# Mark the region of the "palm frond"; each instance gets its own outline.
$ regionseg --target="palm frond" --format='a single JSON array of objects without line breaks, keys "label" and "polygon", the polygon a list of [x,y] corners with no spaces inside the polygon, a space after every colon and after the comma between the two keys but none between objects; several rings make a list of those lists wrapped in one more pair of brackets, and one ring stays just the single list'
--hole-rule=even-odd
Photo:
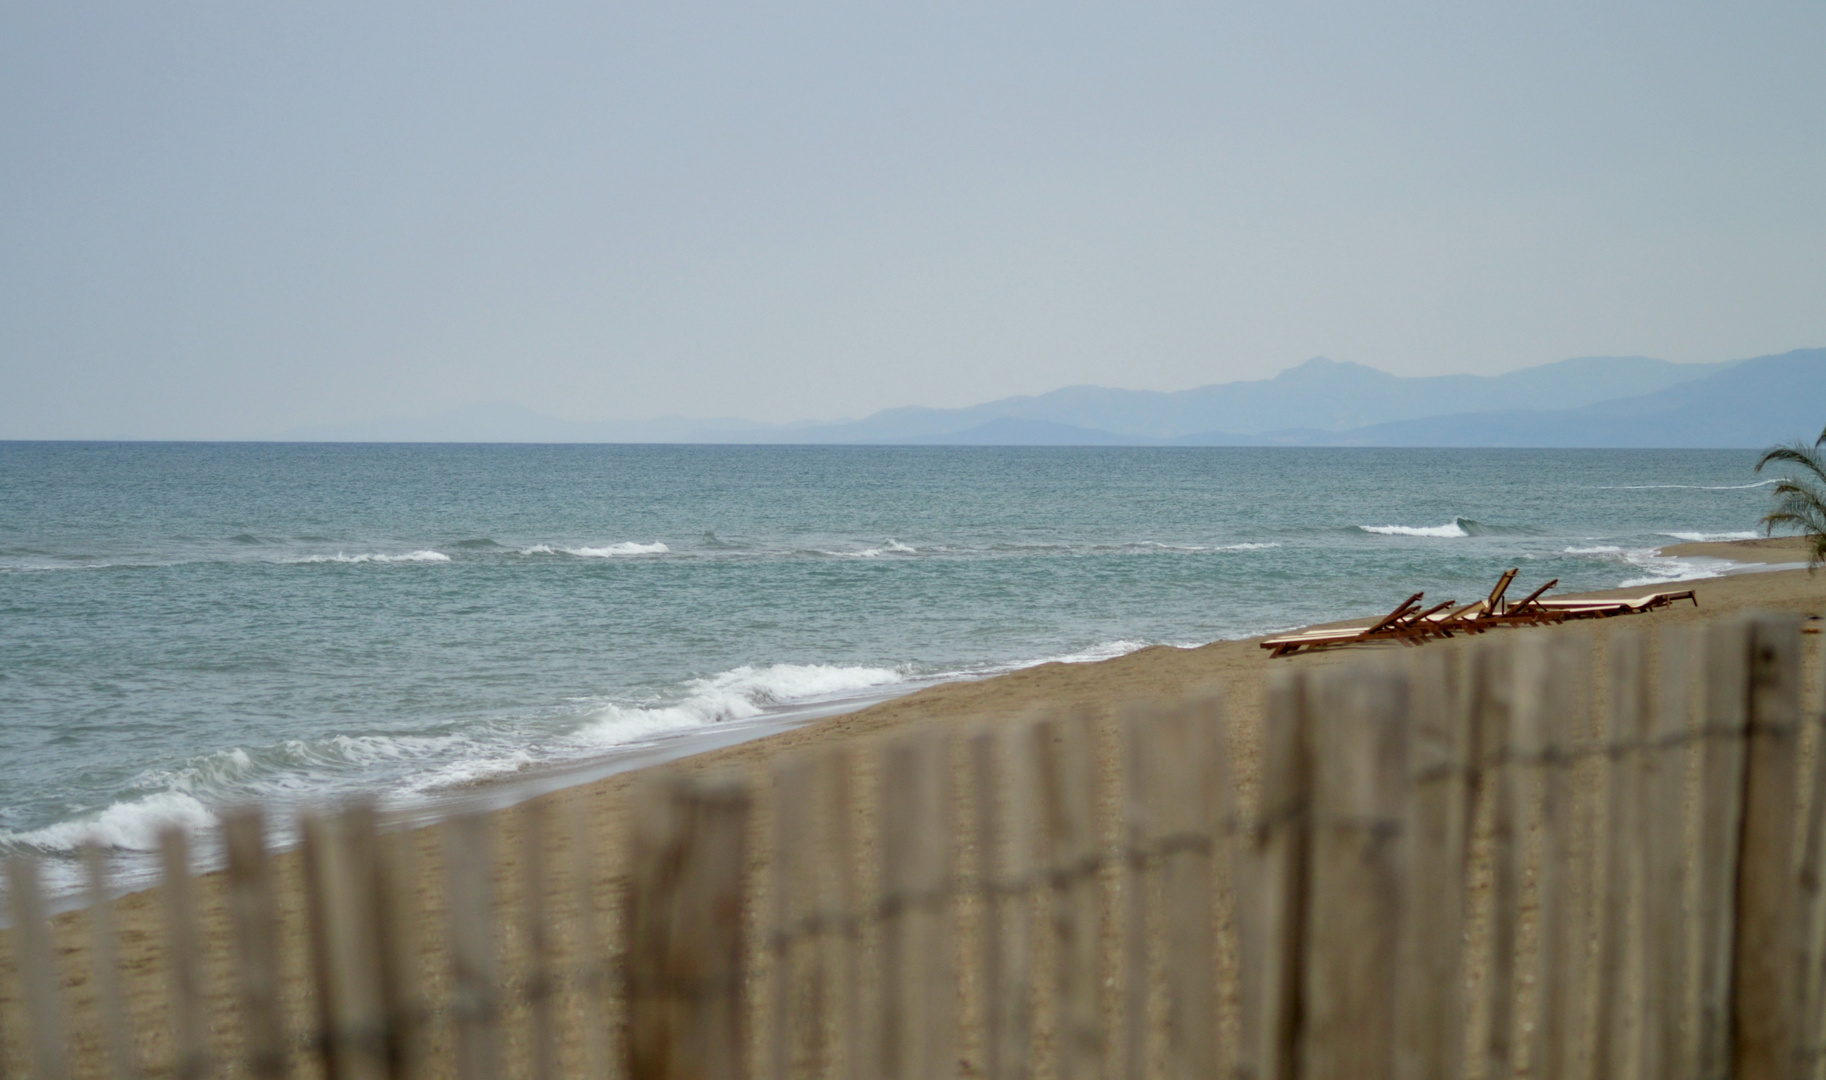
[{"label": "palm frond", "polygon": [[1755,467],[1755,471],[1760,473],[1768,464],[1777,463],[1798,466],[1821,481],[1826,483],[1826,460],[1816,449],[1797,444],[1775,447],[1768,450],[1761,456]]},{"label": "palm frond", "polygon": [[1754,471],[1761,472],[1766,465],[1777,464],[1795,467],[1790,474],[1782,476],[1773,489],[1773,507],[1761,520],[1767,535],[1773,535],[1777,528],[1792,528],[1807,539],[1809,573],[1826,563],[1826,455],[1820,451],[1826,446],[1826,428],[1811,448],[1799,442],[1770,448],[1758,460]]}]

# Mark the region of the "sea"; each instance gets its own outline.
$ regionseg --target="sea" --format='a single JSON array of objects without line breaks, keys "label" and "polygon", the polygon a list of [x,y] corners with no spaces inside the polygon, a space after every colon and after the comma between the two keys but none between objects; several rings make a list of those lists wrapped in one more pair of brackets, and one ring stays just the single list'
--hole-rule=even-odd
[{"label": "sea", "polygon": [[1560,592],[1652,584],[1737,571],[1729,562],[1659,557],[1668,543],[1752,537],[1774,481],[1753,473],[1754,451],[52,443],[0,442],[0,851],[46,858],[53,889],[73,890],[78,846],[92,837],[115,851],[127,885],[146,874],[161,825],[209,829],[224,807],[257,799],[279,818],[364,793],[401,814],[434,814],[463,799],[501,799],[759,735],[941,681],[979,678],[1045,662],[1093,662],[1151,645],[1184,647],[1387,610],[1414,591],[1469,602],[1515,565],[1522,592],[1555,578]]}]

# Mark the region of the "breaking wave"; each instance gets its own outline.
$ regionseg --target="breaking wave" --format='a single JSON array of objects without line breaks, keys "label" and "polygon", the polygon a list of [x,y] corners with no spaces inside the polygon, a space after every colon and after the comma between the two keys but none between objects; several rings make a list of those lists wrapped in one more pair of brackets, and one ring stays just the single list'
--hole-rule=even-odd
[{"label": "breaking wave", "polygon": [[567,555],[580,558],[612,558],[630,556],[664,554],[670,553],[670,548],[663,541],[646,544],[634,542],[623,542],[600,546],[587,546],[567,547],[539,544],[521,550],[522,555]]},{"label": "breaking wave", "polygon": [[1457,517],[1451,522],[1442,525],[1426,526],[1385,525],[1381,526],[1359,525],[1355,527],[1363,532],[1379,535],[1442,538],[1461,538],[1471,536],[1479,523],[1463,517]]}]

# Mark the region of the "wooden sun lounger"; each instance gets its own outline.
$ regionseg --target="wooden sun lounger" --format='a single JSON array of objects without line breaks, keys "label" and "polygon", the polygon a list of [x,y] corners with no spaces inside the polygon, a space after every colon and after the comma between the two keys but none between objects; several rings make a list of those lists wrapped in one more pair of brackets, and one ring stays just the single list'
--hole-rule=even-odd
[{"label": "wooden sun lounger", "polygon": [[1541,595],[1558,584],[1557,578],[1548,581],[1515,605],[1506,605],[1499,614],[1487,615],[1479,620],[1480,627],[1527,625],[1561,621],[1566,616],[1540,604]]},{"label": "wooden sun lounger", "polygon": [[1271,650],[1271,657],[1285,656],[1306,649],[1316,649],[1382,638],[1399,636],[1403,626],[1412,619],[1425,593],[1417,592],[1388,614],[1373,624],[1366,626],[1341,627],[1282,635],[1264,640],[1260,646]]},{"label": "wooden sun lounger", "polygon": [[1428,620],[1437,636],[1450,637],[1457,631],[1473,633],[1481,632],[1485,628],[1481,623],[1493,616],[1502,614],[1506,590],[1519,572],[1519,568],[1513,568],[1503,573],[1487,598],[1470,604],[1444,615],[1435,616]]},{"label": "wooden sun lounger", "polygon": [[1690,600],[1698,607],[1694,590],[1654,593],[1634,598],[1598,599],[1565,599],[1537,600],[1536,604],[1549,610],[1563,612],[1570,618],[1590,618],[1642,613],[1671,605],[1680,600]]}]

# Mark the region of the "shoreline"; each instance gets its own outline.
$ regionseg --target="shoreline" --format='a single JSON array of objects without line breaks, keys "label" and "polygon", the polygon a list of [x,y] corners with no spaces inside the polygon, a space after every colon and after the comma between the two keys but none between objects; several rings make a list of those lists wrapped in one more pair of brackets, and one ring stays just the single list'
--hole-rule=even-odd
[{"label": "shoreline", "polygon": [[[669,767],[692,773],[738,771],[753,779],[759,822],[771,817],[771,769],[795,755],[843,749],[856,757],[864,807],[876,777],[873,751],[896,734],[939,725],[960,732],[1049,710],[1083,709],[1111,719],[1130,701],[1168,701],[1215,688],[1224,692],[1239,786],[1247,798],[1261,746],[1265,675],[1273,670],[1346,664],[1370,650],[1406,651],[1397,643],[1366,645],[1271,660],[1259,636],[1183,648],[1160,644],[1091,663],[1052,661],[980,678],[945,681],[857,708],[791,722],[790,727],[669,759]],[[564,866],[580,837],[588,836],[593,859],[618,881],[620,844],[627,831],[627,794],[654,759],[591,778],[547,776],[488,784],[466,809],[482,810],[494,837],[496,914],[510,971],[520,948],[514,928],[520,904],[517,850],[527,836],[528,808],[538,806],[555,865]],[[1619,626],[1655,633],[1668,626],[1690,626],[1749,609],[1826,616],[1826,574],[1772,569],[1578,595],[1633,596],[1663,588],[1693,588],[1700,602],[1646,614],[1495,633],[1590,633],[1596,655]],[[124,977],[144,1060],[167,1061],[171,1052],[162,909],[157,891],[145,888],[112,900]],[[307,1031],[314,1006],[304,974],[311,969],[302,892],[302,857],[296,849],[276,853],[271,864],[280,901],[281,958],[288,1025]],[[420,869],[409,901],[426,926],[423,965],[429,987],[444,986],[442,868],[443,829],[404,813],[393,818]],[[220,871],[197,875],[192,888],[201,913],[200,942],[211,1008],[229,1011],[237,989],[231,921]],[[76,908],[64,910],[50,920],[75,1017],[93,1017],[96,988],[90,976],[88,919]],[[1823,634],[1804,637],[1807,702],[1818,703]],[[0,1010],[20,1018],[15,978],[0,979]],[[17,1022],[2,1024],[8,1057],[23,1050]],[[751,860],[769,859],[771,835],[758,825]],[[218,1053],[233,1056],[233,1024],[218,1031]],[[1773,567],[1793,557],[1778,546],[1774,557],[1733,559]],[[570,918],[569,898],[553,895],[554,918]],[[1113,738],[1101,754],[1106,772],[1117,768]],[[957,788],[968,788],[961,752],[954,764]],[[1747,552],[1768,549],[1767,541],[1740,541]],[[1739,550],[1726,542],[1694,557]],[[1455,642],[1433,642],[1423,648],[1454,648]],[[11,930],[0,934],[11,957]]]}]

